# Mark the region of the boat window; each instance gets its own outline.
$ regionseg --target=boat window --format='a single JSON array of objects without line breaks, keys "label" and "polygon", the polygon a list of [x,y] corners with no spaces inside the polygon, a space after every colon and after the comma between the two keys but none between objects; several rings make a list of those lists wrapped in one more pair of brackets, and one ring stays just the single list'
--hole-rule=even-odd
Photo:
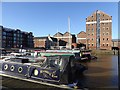
[{"label": "boat window", "polygon": [[59,68],[60,66],[59,67],[60,62],[59,58],[60,60],[60,57],[47,57],[47,63],[46,61],[47,68]]},{"label": "boat window", "polygon": [[[52,56],[50,57],[51,56],[47,57],[47,59],[46,62],[44,63],[44,65],[42,65],[43,68],[49,68],[49,69],[59,69],[61,72],[64,68],[65,67],[65,62],[67,62],[67,60],[63,60],[63,58],[61,56]],[[66,61],[64,62],[64,61]]]}]

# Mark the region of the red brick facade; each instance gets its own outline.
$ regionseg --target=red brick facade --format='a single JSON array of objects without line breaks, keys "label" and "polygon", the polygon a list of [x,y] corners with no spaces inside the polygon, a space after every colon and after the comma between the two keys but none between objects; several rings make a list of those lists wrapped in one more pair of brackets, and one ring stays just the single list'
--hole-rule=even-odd
[{"label": "red brick facade", "polygon": [[57,39],[52,37],[48,37],[50,36],[46,37],[34,37],[34,46],[35,48],[42,47],[47,48],[45,49],[50,49],[52,45],[53,46],[57,46]]},{"label": "red brick facade", "polygon": [[[59,42],[58,44],[58,41],[56,45],[69,47],[71,46],[72,48],[72,46],[76,48],[77,46],[76,41],[76,39],[78,44],[82,44],[86,45],[86,48],[91,49],[104,49],[111,50],[113,42],[112,44],[112,16],[110,16],[107,14],[101,11],[98,10],[96,11],[86,18],[86,32],[82,31],[81,32],[77,34],[77,37],[74,35],[68,32],[66,32],[63,34],[59,32],[54,35],[53,37],[57,39]],[[34,46],[37,47],[46,47],[46,42],[50,41],[46,38],[43,39],[34,39],[34,44],[35,42]]]},{"label": "red brick facade", "polygon": [[69,42],[72,47],[72,43],[76,43],[76,39],[75,35],[73,35],[68,32],[66,32],[63,34],[59,32],[57,33],[52,37],[59,39],[58,40],[58,41],[61,40],[66,42],[66,46],[69,47]]},{"label": "red brick facade", "polygon": [[39,39],[35,38],[34,39],[34,45],[35,49],[37,47],[44,47],[45,49],[45,45],[46,39],[41,39],[37,38]]},{"label": "red brick facade", "polygon": [[[99,43],[99,49],[106,49],[111,50],[112,38],[112,17],[101,11],[96,10],[98,11],[95,12],[90,16],[86,18],[86,31],[87,37],[86,44],[87,42],[87,47],[91,49],[96,49],[98,48],[97,43]],[[99,31],[99,35],[98,33]],[[98,35],[100,36],[97,36]],[[98,38],[100,39],[97,39]]]},{"label": "red brick facade", "polygon": [[80,44],[85,44],[86,46],[86,32],[82,31],[81,32],[77,34],[77,43]]}]

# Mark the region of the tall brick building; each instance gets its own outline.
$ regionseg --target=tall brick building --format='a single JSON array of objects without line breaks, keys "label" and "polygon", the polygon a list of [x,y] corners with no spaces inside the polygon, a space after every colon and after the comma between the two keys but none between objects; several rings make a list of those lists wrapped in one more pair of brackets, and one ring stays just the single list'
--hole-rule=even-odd
[{"label": "tall brick building", "polygon": [[86,18],[86,35],[87,33],[86,42],[87,48],[92,49],[109,49],[109,50],[111,49],[112,41],[112,16],[109,15],[101,11],[98,10],[96,11],[91,15]]}]

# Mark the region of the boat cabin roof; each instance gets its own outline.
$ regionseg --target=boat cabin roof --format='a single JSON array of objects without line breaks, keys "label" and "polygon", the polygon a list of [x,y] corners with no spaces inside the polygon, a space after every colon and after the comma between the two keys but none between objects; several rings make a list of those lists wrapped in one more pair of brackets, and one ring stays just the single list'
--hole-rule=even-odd
[{"label": "boat cabin roof", "polygon": [[37,56],[73,56],[75,54],[63,52],[41,52],[37,54],[39,55]]}]

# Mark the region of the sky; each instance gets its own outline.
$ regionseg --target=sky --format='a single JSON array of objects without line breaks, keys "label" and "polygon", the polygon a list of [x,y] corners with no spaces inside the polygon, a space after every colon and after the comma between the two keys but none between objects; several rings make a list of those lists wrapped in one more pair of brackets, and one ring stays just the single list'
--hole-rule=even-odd
[{"label": "sky", "polygon": [[64,33],[67,31],[68,31],[68,15],[70,18],[70,32],[73,34],[77,34],[82,31],[86,31],[86,18],[91,15],[91,14],[97,10],[100,10],[112,16],[112,38],[114,39],[118,38],[118,3],[116,2],[2,2],[2,20],[0,23],[2,26],[14,29],[19,29],[23,31],[32,32],[35,37],[47,36],[49,33],[51,36],[53,35],[59,31],[59,32]]}]

